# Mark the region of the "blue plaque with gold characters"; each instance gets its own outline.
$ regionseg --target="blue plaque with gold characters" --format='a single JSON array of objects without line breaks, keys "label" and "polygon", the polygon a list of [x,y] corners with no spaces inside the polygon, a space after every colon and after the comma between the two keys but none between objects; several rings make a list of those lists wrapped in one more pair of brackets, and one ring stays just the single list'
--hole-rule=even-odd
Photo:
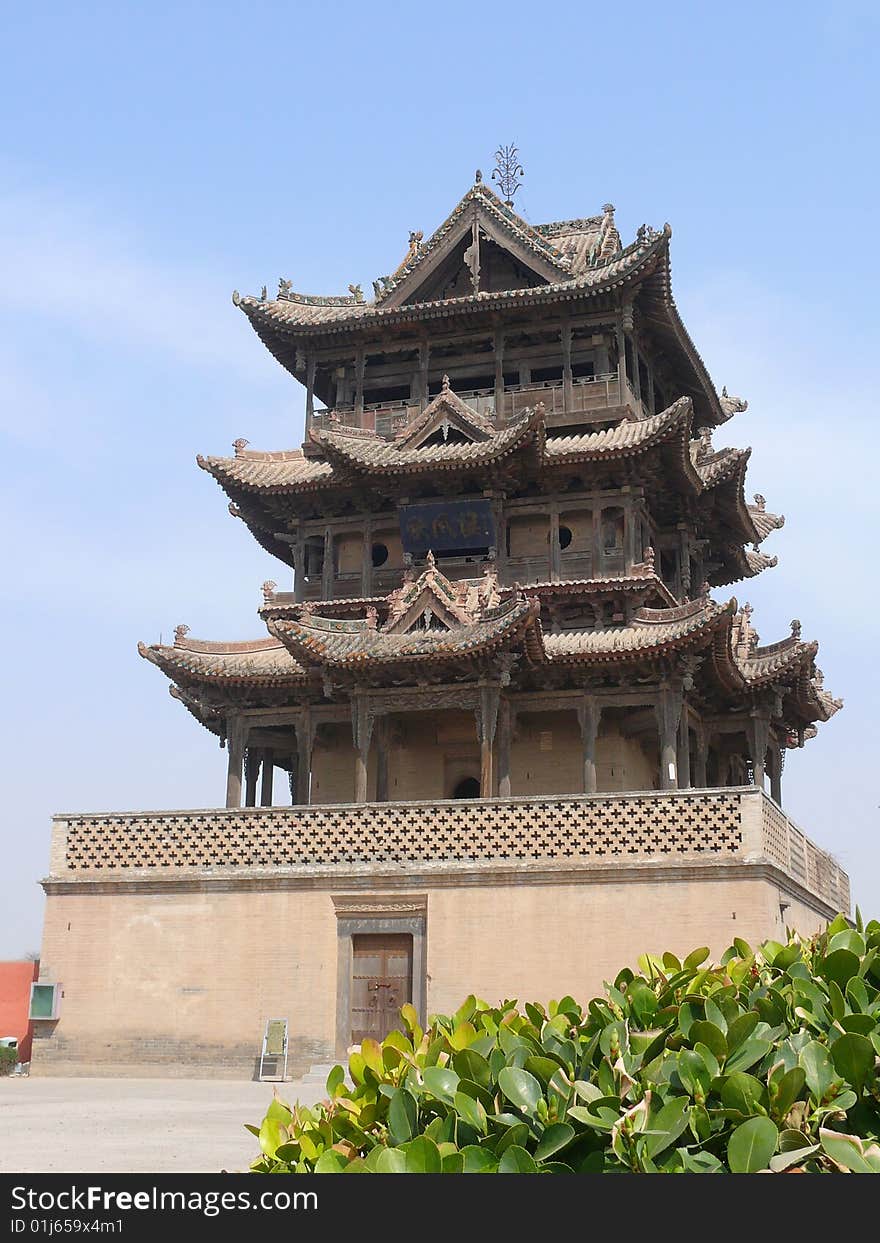
[{"label": "blue plaque with gold characters", "polygon": [[495,546],[495,534],[491,503],[485,499],[438,501],[406,506],[400,509],[400,523],[402,542],[405,551],[416,557],[423,557],[428,551],[465,553]]}]

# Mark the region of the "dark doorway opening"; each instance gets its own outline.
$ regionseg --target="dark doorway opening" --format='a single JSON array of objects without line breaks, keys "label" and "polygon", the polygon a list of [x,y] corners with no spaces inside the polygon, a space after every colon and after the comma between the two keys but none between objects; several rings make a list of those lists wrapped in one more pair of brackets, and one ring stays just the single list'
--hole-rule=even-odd
[{"label": "dark doorway opening", "polygon": [[468,776],[458,782],[453,791],[452,799],[474,799],[480,797],[480,782],[477,778]]}]

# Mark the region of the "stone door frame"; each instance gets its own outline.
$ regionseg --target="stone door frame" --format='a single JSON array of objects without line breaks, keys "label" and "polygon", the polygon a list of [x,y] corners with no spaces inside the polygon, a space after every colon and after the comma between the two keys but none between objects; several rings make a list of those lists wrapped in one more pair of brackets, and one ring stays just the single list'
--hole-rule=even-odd
[{"label": "stone door frame", "polygon": [[427,920],[427,895],[405,895],[390,897],[379,895],[364,894],[360,895],[334,895],[332,899],[337,919],[336,1057],[344,1059],[351,1041],[351,1007],[353,960],[353,937],[359,934],[412,935],[412,1002],[422,1027],[426,1026],[427,990],[426,928]]}]

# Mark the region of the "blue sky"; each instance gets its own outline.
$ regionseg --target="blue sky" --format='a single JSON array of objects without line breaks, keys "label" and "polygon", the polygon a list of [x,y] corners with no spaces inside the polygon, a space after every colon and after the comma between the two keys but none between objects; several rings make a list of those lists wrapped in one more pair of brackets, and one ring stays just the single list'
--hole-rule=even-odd
[{"label": "blue sky", "polygon": [[6,770],[0,845],[0,958],[37,949],[52,811],[215,806],[223,800],[225,763],[216,741],[169,698],[164,680],[135,651],[185,621],[197,637],[254,637],[260,582],[289,574],[255,545],[194,459],[246,436],[256,448],[294,447],[301,439],[304,392],[266,353],[229,297],[287,277],[301,290],[333,294],[386,272],[401,259],[410,229],[433,230],[504,141],[516,141],[527,173],[517,206],[532,223],[594,213],[610,199],[626,241],[642,222],[673,224],[673,280],[678,306],[716,382],[751,401],[720,441],[754,446],[749,482],[787,522],[771,539],[780,566],[734,592],[752,602],[763,642],[783,637],[793,616],[821,643],[819,664],[847,707],[804,752],[788,754],[783,791],[790,814],[849,869],[862,909],[880,916],[876,713],[877,499],[873,388],[876,384],[877,8],[871,3],[630,4],[616,11],[562,2],[545,11],[514,3],[491,9],[453,2],[430,8],[378,3],[0,5],[5,67],[0,88],[0,434],[3,440],[3,754]]}]

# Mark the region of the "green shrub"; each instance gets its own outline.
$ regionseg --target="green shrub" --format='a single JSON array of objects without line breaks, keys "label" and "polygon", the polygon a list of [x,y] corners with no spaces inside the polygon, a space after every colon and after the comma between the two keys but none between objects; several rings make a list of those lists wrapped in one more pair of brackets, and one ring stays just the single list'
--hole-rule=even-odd
[{"label": "green shrub", "polygon": [[494,1008],[470,996],[453,1016],[435,1016],[424,1033],[411,1006],[400,1011],[406,1031],[392,1032],[382,1044],[367,1039],[349,1059],[349,1084],[340,1065],[327,1078],[328,1099],[314,1108],[272,1101],[261,1127],[250,1127],[263,1151],[251,1168],[256,1172],[400,1172],[487,1173],[843,1171],[880,1173],[880,923],[851,925],[841,916],[810,941],[793,934],[786,945],[768,941],[755,951],[738,938],[713,967],[707,949],[697,949],[682,962],[671,954],[640,959],[638,974],[626,968],[585,1011],[571,996],[544,1006],[506,1002]]},{"label": "green shrub", "polygon": [[0,1046],[0,1076],[10,1074],[19,1059],[19,1054],[17,1049],[10,1048],[6,1046]]}]

